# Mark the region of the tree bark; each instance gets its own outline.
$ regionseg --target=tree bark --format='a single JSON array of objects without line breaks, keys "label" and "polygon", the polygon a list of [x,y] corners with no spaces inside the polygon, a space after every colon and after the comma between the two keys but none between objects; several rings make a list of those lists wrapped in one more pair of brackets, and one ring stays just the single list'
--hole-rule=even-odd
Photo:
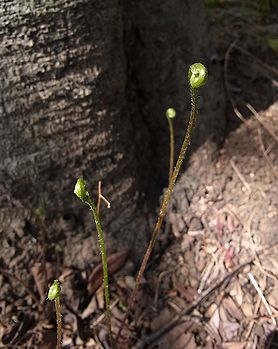
[{"label": "tree bark", "polygon": [[209,39],[208,26],[203,1],[165,0],[140,1],[140,6],[136,0],[126,0],[125,31],[125,44],[128,60],[128,101],[136,107],[132,111],[132,120],[145,126],[147,131],[143,134],[140,127],[135,129],[141,138],[141,159],[147,159],[152,162],[152,178],[159,183],[158,189],[166,185],[168,180],[169,142],[168,127],[165,112],[169,107],[174,107],[178,113],[174,120],[176,153],[179,151],[189,117],[190,105],[190,95],[187,80],[188,67],[195,62],[201,62],[207,66],[209,71],[209,80],[207,85],[199,91],[200,97],[199,102],[200,116],[197,121],[197,126],[191,143],[190,152],[206,142],[209,153],[213,153],[216,147],[223,139],[226,121],[222,114],[225,108],[223,93],[219,93],[223,90],[221,73],[218,65],[213,63],[214,52]]},{"label": "tree bark", "polygon": [[[112,250],[125,246],[135,251],[132,258],[140,259],[150,235],[146,218],[142,211],[142,193],[146,193],[147,199],[165,184],[168,171],[168,132],[165,111],[170,105],[177,109],[179,117],[175,122],[178,147],[189,113],[189,96],[186,77],[188,65],[197,60],[208,64],[209,53],[204,9],[201,0],[151,0],[137,1],[127,0],[122,3],[116,0],[48,0],[43,2],[10,0],[0,2],[0,70],[1,74],[0,165],[0,212],[1,248],[8,264],[14,258],[7,239],[20,237],[23,244],[32,252],[32,225],[35,208],[44,206],[48,217],[48,243],[68,241],[68,254],[70,245],[91,233],[93,222],[88,225],[84,221],[85,208],[72,193],[76,179],[82,176],[87,180],[89,190],[96,196],[97,181],[102,180],[104,194],[111,203],[111,209],[103,212],[104,229]],[[212,103],[206,103],[202,114],[206,114],[194,136],[196,146],[220,133],[214,127],[223,128],[224,121],[220,120],[221,115],[211,117],[220,99],[215,98]],[[77,218],[75,228],[63,228],[58,223],[62,216],[65,221],[69,216]],[[21,257],[26,265],[29,257],[25,255]],[[204,91],[204,98],[213,92]]]},{"label": "tree bark", "polygon": [[[122,40],[122,22],[118,1],[76,1],[54,0],[37,7],[32,0],[22,7],[14,1],[2,2],[1,31],[2,42],[1,51],[1,67],[3,86],[1,93],[2,100],[1,133],[1,167],[2,177],[1,198],[2,218],[5,208],[9,213],[24,210],[26,215],[43,203],[52,211],[63,211],[68,207],[77,208],[81,205],[71,193],[77,176],[83,176],[96,187],[97,180],[102,179],[108,196],[113,204],[121,197],[121,203],[127,203],[134,196],[135,178],[132,156],[133,143],[130,137],[131,125],[128,113],[124,112],[126,79]],[[113,207],[115,215],[124,209]],[[115,184],[106,188],[106,182]],[[126,153],[126,146],[130,151]]]}]

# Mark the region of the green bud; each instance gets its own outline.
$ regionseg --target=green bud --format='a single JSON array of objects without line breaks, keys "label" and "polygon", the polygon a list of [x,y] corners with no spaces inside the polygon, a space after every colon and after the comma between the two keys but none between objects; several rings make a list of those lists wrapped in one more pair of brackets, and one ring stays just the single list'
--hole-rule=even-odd
[{"label": "green bud", "polygon": [[46,212],[45,214],[45,209],[41,207],[39,207],[35,209],[35,213],[36,217],[42,220],[46,219],[45,218]]},{"label": "green bud", "polygon": [[59,244],[55,244],[55,247],[54,248],[56,253],[62,253],[63,251],[63,246]]},{"label": "green bud", "polygon": [[89,198],[89,194],[87,190],[86,191],[86,186],[85,181],[81,178],[79,178],[76,183],[74,190],[74,194],[78,196],[79,199],[83,202],[87,202]]},{"label": "green bud", "polygon": [[172,119],[176,116],[176,112],[175,109],[171,108],[168,108],[166,112],[166,117],[170,119]]},{"label": "green bud", "polygon": [[50,300],[54,300],[60,297],[61,289],[60,282],[58,280],[54,280],[53,284],[50,287],[48,293],[48,299]]},{"label": "green bud", "polygon": [[191,88],[196,89],[201,87],[205,85],[207,81],[208,77],[208,72],[206,68],[203,64],[199,63],[194,63],[189,67],[188,76],[189,83],[191,87]]}]

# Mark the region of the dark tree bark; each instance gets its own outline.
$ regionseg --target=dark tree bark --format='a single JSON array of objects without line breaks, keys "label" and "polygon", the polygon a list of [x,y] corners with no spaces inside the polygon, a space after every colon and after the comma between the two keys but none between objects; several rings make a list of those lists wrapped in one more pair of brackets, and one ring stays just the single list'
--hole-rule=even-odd
[{"label": "dark tree bark", "polygon": [[76,178],[83,175],[88,181],[91,189],[97,186],[97,180],[102,179],[107,197],[112,201],[111,220],[118,221],[122,211],[131,216],[134,212],[133,204],[136,188],[136,163],[133,158],[130,117],[125,111],[125,93],[126,77],[122,35],[123,31],[121,9],[117,1],[55,1],[46,1],[39,6],[32,1],[27,1],[25,7],[14,1],[2,2],[1,31],[1,71],[3,85],[1,91],[2,107],[1,126],[1,219],[2,227],[10,225],[15,215],[24,219],[28,218],[36,207],[45,205],[49,212],[63,212],[69,208],[78,209],[81,205],[72,193]]},{"label": "dark tree bark", "polygon": [[[87,181],[89,189],[96,195],[97,180],[102,180],[104,193],[111,202],[111,209],[103,211],[103,220],[106,234],[111,248],[127,246],[137,252],[132,255],[139,258],[149,237],[145,215],[142,213],[141,194],[159,190],[166,183],[168,151],[168,133],[164,110],[171,105],[177,109],[179,118],[175,123],[178,146],[185,126],[189,108],[189,95],[186,82],[187,66],[195,60],[209,63],[209,55],[205,15],[201,0],[163,0],[127,1],[63,0],[31,1],[5,0],[0,3],[0,70],[1,74],[0,169],[0,212],[1,248],[8,264],[13,258],[11,246],[7,241],[7,237],[15,239],[19,236],[23,245],[31,251],[33,247],[31,226],[34,209],[44,205],[48,218],[49,240],[66,244],[69,255],[72,242],[78,244],[82,233],[87,237],[91,232],[94,222],[83,222],[86,209],[73,194],[74,181],[82,175]],[[194,144],[199,145],[207,139],[213,139],[224,125],[224,121],[220,121],[221,113],[214,114],[219,98],[208,101],[216,81],[211,73],[210,86],[204,93],[205,104],[202,111],[204,118],[194,136]],[[56,223],[61,220],[67,221],[68,216],[77,218],[75,227]],[[36,258],[23,255],[22,260],[23,266]]]},{"label": "dark tree bark", "polygon": [[[219,67],[210,62],[214,53],[210,43],[204,7],[202,1],[161,0],[141,1],[139,6],[137,0],[126,0],[125,31],[125,44],[128,60],[128,90],[127,97],[129,102],[136,106],[132,112],[132,120],[137,124],[145,125],[147,131],[142,135],[142,128],[135,128],[139,139],[141,135],[141,159],[145,158],[152,161],[154,179],[160,183],[159,189],[167,184],[169,150],[168,126],[165,116],[165,112],[170,106],[176,108],[177,114],[174,123],[176,142],[176,152],[179,150],[189,118],[190,102],[190,96],[187,81],[187,73],[189,65],[195,62],[203,62],[209,69],[209,80],[207,86],[200,90],[200,117],[191,144],[191,151],[207,141],[209,153],[214,151],[216,145],[222,141],[226,122],[221,113],[224,107],[223,96],[220,92],[223,88]],[[146,158],[146,152],[149,148],[151,154]]]}]

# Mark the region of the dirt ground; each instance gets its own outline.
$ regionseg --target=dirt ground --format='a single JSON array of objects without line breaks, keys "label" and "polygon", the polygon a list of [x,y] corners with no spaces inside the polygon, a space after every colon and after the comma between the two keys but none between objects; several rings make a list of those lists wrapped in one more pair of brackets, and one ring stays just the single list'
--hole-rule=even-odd
[{"label": "dirt ground", "polygon": [[[277,248],[278,241],[277,228],[278,219],[277,154],[277,132],[278,102],[250,119],[230,134],[218,158],[208,163],[206,152],[201,149],[192,156],[189,167],[177,186],[171,212],[168,217],[169,230],[174,237],[172,242],[163,255],[152,279],[154,286],[155,300],[149,326],[152,334],[146,336],[145,341],[151,340],[145,348],[150,348],[153,341],[161,348],[236,348],[263,348],[266,335],[276,329],[276,321],[278,302],[277,283],[278,279]],[[174,329],[155,338],[154,333],[159,333],[165,324],[169,325],[178,314],[183,314],[189,307],[190,311]],[[255,279],[268,304],[269,310],[252,283],[250,277]],[[196,180],[191,180],[198,173]]]},{"label": "dirt ground", "polygon": [[[121,338],[121,348],[150,348],[195,349],[199,348],[248,349],[278,347],[277,315],[278,317],[278,131],[277,73],[271,49],[250,44],[250,32],[241,28],[242,19],[238,18],[220,31],[212,31],[217,50],[211,59],[218,59],[222,65],[229,103],[227,107],[227,135],[225,143],[213,156],[208,154],[206,145],[198,149],[191,157],[186,170],[177,183],[164,227],[158,242],[159,247],[151,262],[139,295],[135,312],[129,318],[123,333],[128,339]],[[0,269],[1,294],[6,296],[0,299],[0,348],[54,348],[56,341],[54,305],[45,300],[47,289],[47,281],[57,277],[63,284],[63,348],[108,348],[107,335],[103,312],[104,304],[101,267],[96,250],[96,243],[90,235],[77,245],[72,236],[65,236],[67,257],[61,261],[61,247],[53,241],[56,257],[45,264],[43,259],[44,251],[31,241],[41,241],[43,246],[44,233],[47,229],[47,222],[40,215],[35,226],[20,227],[15,220],[9,236],[2,247],[2,259],[7,255],[11,261],[9,270]],[[134,266],[128,259],[127,251],[117,251],[109,257],[111,281],[112,327],[116,334],[125,314],[128,297],[134,285]],[[70,230],[76,223],[68,217],[63,217],[57,224],[62,232]],[[210,18],[212,24],[227,13],[215,12]],[[28,272],[32,274],[35,286],[26,283],[29,277]],[[88,259],[95,261],[91,270],[86,269]],[[26,271],[25,275],[19,274],[18,265]],[[33,240],[24,236],[27,228]],[[14,284],[12,293],[7,283]],[[80,237],[76,230],[76,243]],[[237,29],[233,33],[231,24]],[[88,225],[92,219],[88,214]]]}]

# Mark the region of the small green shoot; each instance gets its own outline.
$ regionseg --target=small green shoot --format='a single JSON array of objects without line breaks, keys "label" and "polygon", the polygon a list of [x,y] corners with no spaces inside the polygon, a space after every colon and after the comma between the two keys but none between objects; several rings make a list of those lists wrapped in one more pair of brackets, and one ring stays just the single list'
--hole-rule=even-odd
[{"label": "small green shoot", "polygon": [[137,294],[142,281],[143,275],[159,234],[162,223],[166,214],[170,199],[187,150],[191,140],[197,115],[197,90],[206,84],[208,77],[208,73],[206,67],[200,63],[194,63],[189,68],[187,79],[189,85],[191,96],[191,110],[189,122],[184,138],[177,161],[175,166],[167,189],[164,195],[161,208],[160,207],[159,215],[148,246],[136,278],[135,286],[128,303],[128,310],[126,313],[116,338],[116,342],[120,335],[126,320],[129,314],[133,309]]},{"label": "small green shoot", "polygon": [[174,133],[173,128],[172,119],[174,119],[176,115],[176,113],[175,109],[171,108],[168,108],[166,112],[166,116],[168,121],[169,128],[170,144],[170,149],[169,168],[169,184],[173,172],[174,156]]},{"label": "small green shoot", "polygon": [[84,179],[79,178],[76,183],[74,190],[74,194],[76,194],[81,201],[88,205],[92,213],[95,222],[99,243],[102,260],[103,273],[104,285],[104,289],[106,308],[106,317],[109,330],[109,334],[111,343],[112,346],[113,336],[112,338],[111,319],[110,301],[109,288],[108,267],[107,262],[107,257],[104,238],[103,231],[100,219],[97,208],[91,199],[89,194],[86,189],[86,185]]},{"label": "small green shoot", "polygon": [[57,344],[56,349],[61,349],[62,347],[62,322],[61,307],[60,300],[61,288],[60,283],[58,280],[54,280],[53,284],[50,287],[48,293],[48,299],[50,300],[54,300],[55,304],[56,315],[57,327]]}]

